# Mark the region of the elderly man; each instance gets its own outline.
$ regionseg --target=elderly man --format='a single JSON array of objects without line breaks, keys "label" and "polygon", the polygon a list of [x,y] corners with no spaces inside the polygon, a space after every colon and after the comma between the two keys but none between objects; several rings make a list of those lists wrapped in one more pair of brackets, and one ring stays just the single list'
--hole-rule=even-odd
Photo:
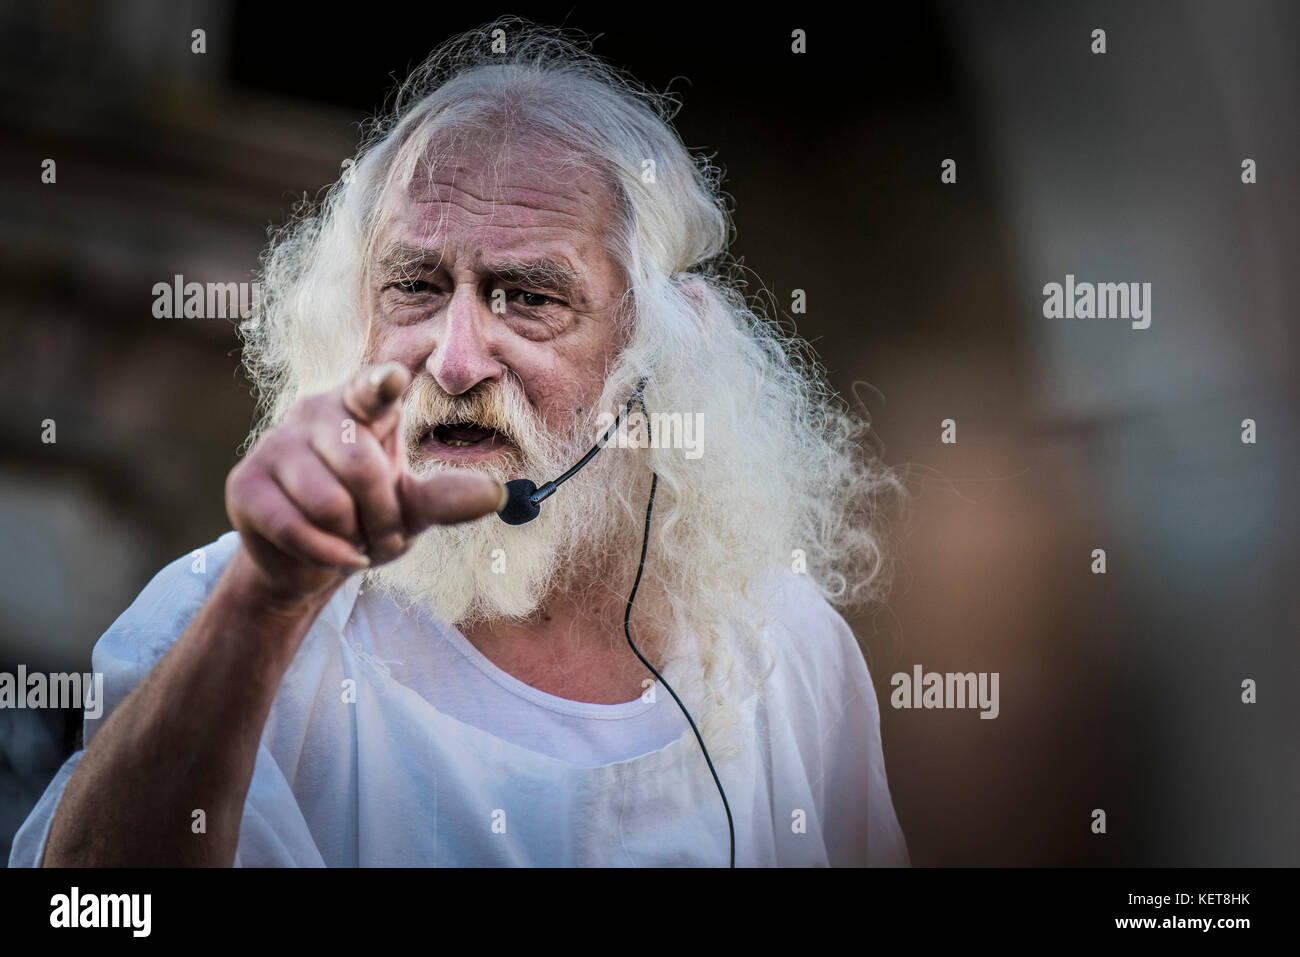
[{"label": "elderly man", "polygon": [[[881,581],[875,501],[894,481],[862,453],[862,424],[846,412],[804,353],[749,308],[721,268],[729,227],[712,169],[694,162],[669,124],[667,105],[560,35],[509,21],[502,55],[486,29],[449,41],[411,78],[324,205],[272,238],[259,313],[245,328],[247,362],[268,411],[225,489],[233,531],[163,570],[96,645],[92,666],[105,674],[104,718],[86,720],[85,747],[66,762],[14,841],[13,865],[904,865],[907,852],[886,785],[875,692],[855,639],[833,605],[877,598]],[[586,461],[548,496],[546,484]]]}]

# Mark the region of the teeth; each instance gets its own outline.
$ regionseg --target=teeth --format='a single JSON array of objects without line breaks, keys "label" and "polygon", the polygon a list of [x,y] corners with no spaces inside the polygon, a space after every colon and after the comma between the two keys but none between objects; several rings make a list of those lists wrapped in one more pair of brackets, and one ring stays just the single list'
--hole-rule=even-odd
[{"label": "teeth", "polygon": [[465,447],[478,443],[473,443],[461,440],[451,439],[445,440],[445,444],[454,447]]}]

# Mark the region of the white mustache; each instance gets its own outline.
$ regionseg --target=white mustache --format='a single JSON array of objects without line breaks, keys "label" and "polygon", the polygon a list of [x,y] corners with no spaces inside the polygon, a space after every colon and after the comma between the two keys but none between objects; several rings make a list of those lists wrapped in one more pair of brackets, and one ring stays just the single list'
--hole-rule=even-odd
[{"label": "white mustache", "polygon": [[415,382],[405,401],[403,409],[404,430],[409,447],[417,444],[427,433],[441,425],[470,425],[495,430],[519,449],[526,436],[534,435],[540,426],[529,413],[526,402],[522,396],[507,397],[503,392],[511,386],[500,385],[466,396],[450,396],[429,378]]},{"label": "white mustache", "polygon": [[462,395],[449,395],[432,378],[421,378],[413,384],[403,404],[403,433],[409,461],[414,466],[421,461],[420,441],[438,426],[471,424],[496,431],[517,450],[516,461],[506,466],[512,469],[552,470],[558,467],[562,470],[575,449],[586,437],[579,432],[579,421],[576,416],[571,429],[550,430],[529,402],[520,383],[508,378],[484,386]]}]

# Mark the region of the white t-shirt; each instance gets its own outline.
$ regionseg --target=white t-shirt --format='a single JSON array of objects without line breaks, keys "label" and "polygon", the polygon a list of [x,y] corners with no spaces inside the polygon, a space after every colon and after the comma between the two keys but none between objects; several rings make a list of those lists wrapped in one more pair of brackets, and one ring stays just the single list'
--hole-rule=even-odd
[{"label": "white t-shirt", "polygon": [[[659,684],[635,701],[612,705],[574,702],[533,689],[495,666],[455,629],[417,612],[403,612],[379,593],[362,592],[359,574],[340,588],[313,624],[283,679],[264,729],[242,818],[236,866],[725,866],[729,860],[726,814],[697,741],[675,702]],[[787,572],[772,579],[765,624],[727,621],[722,630],[759,626],[775,667],[757,691],[748,690],[737,710],[733,753],[712,755],[735,819],[737,866],[907,865],[907,849],[890,799],[881,750],[876,693],[849,627],[803,577]],[[85,720],[85,742],[184,631],[239,543],[232,531],[205,548],[201,574],[189,555],[164,568],[96,644],[91,667],[104,675],[103,714]],[[83,750],[65,762],[15,837],[9,866],[39,866],[58,800]],[[664,675],[699,722],[701,684],[682,661],[669,664]]]}]

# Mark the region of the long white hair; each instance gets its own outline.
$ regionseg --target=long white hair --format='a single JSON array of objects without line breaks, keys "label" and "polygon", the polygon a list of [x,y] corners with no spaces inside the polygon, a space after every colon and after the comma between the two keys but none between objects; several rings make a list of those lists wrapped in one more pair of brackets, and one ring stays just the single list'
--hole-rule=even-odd
[{"label": "long white hair", "polygon": [[[775,570],[806,569],[807,580],[840,609],[880,599],[888,576],[880,523],[882,493],[899,489],[897,479],[870,453],[868,427],[835,393],[807,347],[747,301],[737,267],[725,258],[731,227],[714,166],[691,156],[670,124],[677,101],[653,93],[596,57],[569,35],[510,18],[458,36],[439,46],[399,89],[390,111],[368,126],[358,153],[319,206],[306,206],[273,237],[262,261],[260,302],[244,328],[246,366],[260,394],[264,415],[250,438],[278,422],[295,400],[343,382],[364,361],[369,332],[365,274],[395,196],[403,193],[432,149],[464,135],[503,137],[525,131],[568,146],[574,162],[603,174],[616,200],[608,248],[627,276],[625,347],[605,383],[601,409],[619,409],[644,376],[647,409],[703,413],[703,455],[688,458],[679,448],[629,450],[644,473],[652,469],[660,476],[645,568],[646,614],[696,638],[707,703],[703,731],[714,739],[727,724],[737,661],[763,658],[734,643],[756,640],[757,626],[731,630],[739,638],[723,640],[724,621],[761,614],[759,586]],[[608,522],[641,539],[646,485],[632,481],[601,489]],[[493,31],[501,29],[507,53],[493,52]]]}]

